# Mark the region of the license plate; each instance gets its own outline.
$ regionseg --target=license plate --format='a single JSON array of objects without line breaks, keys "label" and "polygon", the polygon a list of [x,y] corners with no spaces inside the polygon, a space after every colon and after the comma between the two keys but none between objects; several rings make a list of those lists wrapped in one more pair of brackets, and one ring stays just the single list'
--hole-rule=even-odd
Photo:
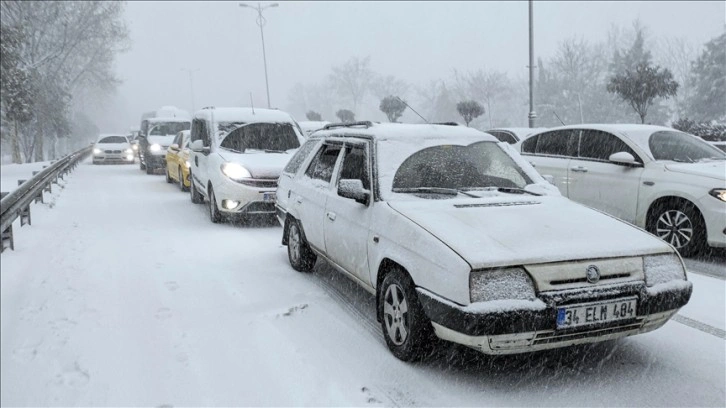
[{"label": "license plate", "polygon": [[637,298],[633,297],[614,300],[575,305],[558,308],[557,319],[557,329],[563,329],[589,325],[606,323],[615,321],[631,319],[636,317]]},{"label": "license plate", "polygon": [[269,193],[263,193],[263,202],[275,202],[276,200],[276,193],[272,192],[267,192]]}]

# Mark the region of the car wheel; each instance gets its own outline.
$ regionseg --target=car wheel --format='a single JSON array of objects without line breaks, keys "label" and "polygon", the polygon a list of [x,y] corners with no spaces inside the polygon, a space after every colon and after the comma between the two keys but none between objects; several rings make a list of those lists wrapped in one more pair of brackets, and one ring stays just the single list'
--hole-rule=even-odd
[{"label": "car wheel", "polygon": [[146,168],[145,164],[140,160],[142,159],[139,159],[139,167],[141,171],[142,169],[142,171],[146,169]]},{"label": "car wheel", "polygon": [[389,349],[398,359],[409,362],[422,359],[436,342],[431,323],[425,314],[416,294],[413,283],[409,276],[400,269],[395,269],[386,275],[378,291],[378,312],[380,317],[383,334]]},{"label": "car wheel", "polygon": [[202,204],[204,199],[202,195],[197,190],[194,182],[192,178],[190,189],[190,192],[191,202],[195,204]]},{"label": "car wheel", "polygon": [[678,250],[681,255],[686,256],[691,255],[704,248],[706,243],[706,233],[705,224],[701,215],[692,203],[685,201],[674,200],[660,203],[651,211],[651,215],[648,223],[648,231],[670,244]]},{"label": "car wheel", "polygon": [[170,184],[173,183],[173,180],[170,175],[169,172],[168,166],[166,166],[166,172],[165,170],[166,176],[166,182]]},{"label": "car wheel", "polygon": [[209,206],[210,220],[214,223],[218,223],[222,220],[222,216],[216,204],[216,200],[212,186],[210,185],[208,190],[209,192]]},{"label": "car wheel", "polygon": [[298,223],[296,220],[290,219],[287,231],[287,245],[289,261],[293,269],[302,272],[308,272],[312,270],[315,264],[317,257],[310,248],[305,239]]},{"label": "car wheel", "polygon": [[151,165],[146,165],[146,174],[149,175],[153,174],[154,172],[154,167],[150,166]]},{"label": "car wheel", "polygon": [[183,174],[181,167],[179,167],[178,170],[178,175],[179,185],[182,192],[184,192],[188,191],[188,188],[184,185],[184,181]]}]

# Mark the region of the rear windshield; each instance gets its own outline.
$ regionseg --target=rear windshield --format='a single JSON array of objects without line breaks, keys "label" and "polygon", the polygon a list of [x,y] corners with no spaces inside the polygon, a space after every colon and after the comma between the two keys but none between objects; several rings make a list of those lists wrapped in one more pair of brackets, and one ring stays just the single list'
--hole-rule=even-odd
[{"label": "rear windshield", "polygon": [[296,149],[300,147],[300,143],[291,123],[254,123],[242,126],[232,131],[225,137],[220,146],[227,149],[240,152],[244,152],[248,150],[273,151],[286,151],[292,149]]},{"label": "rear windshield", "polygon": [[98,141],[98,143],[105,144],[127,143],[129,141],[123,136],[109,136],[103,138]]}]

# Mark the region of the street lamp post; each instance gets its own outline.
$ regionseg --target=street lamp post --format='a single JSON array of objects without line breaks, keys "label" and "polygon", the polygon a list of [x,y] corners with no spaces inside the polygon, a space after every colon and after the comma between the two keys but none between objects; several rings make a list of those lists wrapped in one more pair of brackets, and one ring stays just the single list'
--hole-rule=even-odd
[{"label": "street lamp post", "polygon": [[259,2],[256,7],[248,5],[243,3],[239,3],[239,7],[244,7],[251,8],[257,11],[258,15],[256,22],[260,29],[262,45],[263,54],[263,58],[265,77],[267,98],[267,102],[268,108],[271,108],[270,100],[269,87],[265,48],[263,26],[265,25],[266,21],[262,13],[262,11],[268,8],[274,7],[278,7],[280,5],[277,3],[273,3],[264,7],[263,8]]},{"label": "street lamp post", "polygon": [[529,128],[535,128],[535,120],[537,116],[534,110],[534,45],[533,22],[533,0],[529,0],[529,106],[530,110],[528,116],[528,120]]},{"label": "street lamp post", "polygon": [[194,97],[193,76],[194,71],[195,72],[200,70],[198,69],[185,69],[183,68],[180,70],[188,72],[189,76],[190,85],[191,99],[192,112],[193,114],[195,110]]}]

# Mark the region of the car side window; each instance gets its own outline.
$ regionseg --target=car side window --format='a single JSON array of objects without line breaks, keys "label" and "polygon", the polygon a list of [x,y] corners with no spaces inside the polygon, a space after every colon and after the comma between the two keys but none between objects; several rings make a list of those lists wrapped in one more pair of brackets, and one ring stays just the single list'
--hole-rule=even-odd
[{"label": "car side window", "polygon": [[348,146],[345,150],[345,154],[341,172],[339,179],[352,179],[361,180],[364,188],[365,189],[370,190],[370,181],[367,158],[366,152],[363,146]]},{"label": "car side window", "polygon": [[516,144],[517,140],[514,136],[506,132],[500,131],[489,131],[486,133],[489,133],[496,137],[499,141],[504,142],[511,144]]},{"label": "car side window", "polygon": [[610,155],[623,151],[632,154],[637,161],[642,162],[634,151],[623,141],[615,135],[605,132],[596,130],[586,129],[581,132],[579,147],[579,157],[587,159],[593,159],[605,161],[609,161]]},{"label": "car side window", "polygon": [[539,137],[540,136],[534,136],[527,139],[522,143],[521,148],[521,152],[524,153],[530,153],[534,155]]},{"label": "car side window", "polygon": [[290,160],[282,172],[293,174],[297,173],[298,170],[302,164],[319,141],[319,139],[310,139],[305,142],[297,151]]},{"label": "car side window", "polygon": [[536,146],[535,153],[544,155],[565,156],[572,156],[573,139],[572,141],[573,132],[570,130],[559,130],[541,134],[538,138]]},{"label": "car side window", "polygon": [[203,146],[207,147],[210,146],[210,140],[209,135],[207,130],[206,121],[202,119],[194,119],[192,128],[191,133],[191,141],[202,140],[203,142]]},{"label": "car side window", "polygon": [[310,164],[305,174],[311,178],[321,180],[330,183],[337,158],[341,150],[341,146],[335,145],[323,145]]},{"label": "car side window", "polygon": [[181,134],[177,134],[174,139],[172,143],[172,144],[176,144],[179,145],[180,143]]}]

